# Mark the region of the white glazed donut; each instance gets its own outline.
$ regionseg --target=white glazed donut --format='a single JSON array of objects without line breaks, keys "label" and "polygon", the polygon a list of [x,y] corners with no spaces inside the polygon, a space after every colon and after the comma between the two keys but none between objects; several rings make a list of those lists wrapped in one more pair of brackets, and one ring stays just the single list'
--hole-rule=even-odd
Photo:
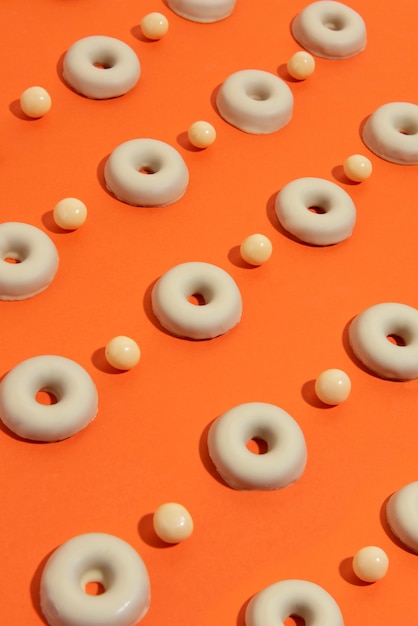
[{"label": "white glazed donut", "polygon": [[[104,533],[88,533],[72,538],[58,548],[48,560],[42,574],[40,588],[41,609],[50,626],[133,626],[141,620],[148,610],[150,602],[150,584],[147,570],[143,561],[134,548],[120,538]],[[102,594],[95,596],[85,593],[85,586],[92,582],[101,583],[105,589]]]},{"label": "white glazed donut", "polygon": [[291,119],[293,112],[293,94],[285,82],[273,74],[262,70],[249,69],[239,71],[230,75],[221,86],[217,95],[216,102],[218,110],[223,119],[232,125],[245,132],[253,134],[270,134],[285,126]]},{"label": "white glazed donut", "polygon": [[[213,338],[226,333],[234,327],[240,320],[242,312],[242,301],[239,289],[232,277],[224,270],[212,264],[201,262],[187,262],[175,266],[163,274],[154,286],[152,293],[152,305],[153,311],[162,326],[171,333],[177,336],[200,340]],[[193,295],[198,295],[203,298],[204,304],[197,306],[188,300]]]},{"label": "white glazed donut", "polygon": [[72,45],[65,54],[63,65],[63,76],[66,82],[77,92],[91,99],[107,99],[117,97],[126,93],[135,86],[139,79],[141,71],[140,63],[133,49],[124,42],[112,37],[104,36],[90,36],[79,40]]},{"label": "white glazed donut", "polygon": [[[394,380],[412,380],[418,378],[418,310],[410,306],[404,304],[389,302],[371,306],[355,317],[349,328],[349,342],[355,355],[368,369],[382,378]],[[388,340],[391,335],[399,336],[406,345],[398,345]]]},{"label": "white glazed donut", "polygon": [[[9,371],[0,383],[0,418],[9,429],[24,439],[49,442],[62,440],[75,434],[88,425],[96,415],[98,408],[98,395],[93,381],[87,371],[77,363],[62,356],[42,355],[25,360]],[[36,394],[41,390],[51,392],[57,399],[56,404],[44,405],[36,401]]]},{"label": "white glazed donut", "polygon": [[184,18],[195,22],[206,23],[216,22],[228,17],[232,12],[235,6],[236,0],[168,0],[168,6],[178,15]]},{"label": "white glazed donut", "polygon": [[266,587],[252,598],[247,607],[245,615],[245,626],[284,626],[286,618],[295,615],[304,619],[306,626],[344,626],[343,618],[338,605],[332,596],[317,584],[303,580],[283,580]]},{"label": "white glazed donut", "polygon": [[395,536],[407,547],[414,552],[418,554],[418,480],[408,484],[401,488],[392,495],[386,505],[386,515],[389,526]]},{"label": "white glazed donut", "polygon": [[[46,289],[52,281],[57,271],[59,261],[57,249],[48,235],[36,227],[25,223],[17,222],[7,222],[0,224],[0,300],[21,300],[32,297]],[[15,259],[15,263],[4,261],[4,259]]]},{"label": "white glazed donut", "polygon": [[[276,197],[275,210],[277,217],[283,228],[304,242],[320,246],[336,244],[348,238],[352,233],[356,219],[356,208],[351,198],[346,191],[333,182],[321,178],[303,177],[292,181],[283,187]],[[309,208],[316,208],[310,212]]]},{"label": "white glazed donut", "polygon": [[418,164],[418,105],[406,102],[392,102],[381,106],[368,118],[362,132],[363,141],[373,153],[387,161],[399,164]]},{"label": "white glazed donut", "polygon": [[[236,406],[217,418],[210,427],[208,435],[208,444],[209,454],[220,475],[228,485],[235,489],[249,489],[268,490],[282,488],[296,481],[303,473],[307,460],[306,444],[303,433],[296,421],[284,410],[274,405],[260,402],[251,402]],[[248,449],[246,445],[249,441],[257,438],[263,440],[268,446],[265,454],[255,454]]]},{"label": "white glazed donut", "polygon": [[363,18],[354,10],[342,3],[332,0],[321,0],[310,4],[296,16],[292,23],[292,33],[296,41],[307,50],[316,56],[329,59],[342,59],[351,57],[362,51],[366,46],[367,33]]},{"label": "white glazed donut", "polygon": [[104,174],[107,187],[119,200],[135,206],[152,207],[165,206],[173,203],[181,198],[186,191],[189,180],[188,168],[178,151],[167,143],[154,139],[140,138],[124,142],[114,149],[106,163]]}]

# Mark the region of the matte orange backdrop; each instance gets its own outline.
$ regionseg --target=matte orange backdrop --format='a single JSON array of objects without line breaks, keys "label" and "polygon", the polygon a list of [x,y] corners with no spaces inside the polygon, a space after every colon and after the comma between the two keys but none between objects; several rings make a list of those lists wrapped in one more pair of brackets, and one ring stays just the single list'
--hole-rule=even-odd
[{"label": "matte orange backdrop", "polygon": [[[245,604],[262,587],[285,578],[307,578],[325,587],[340,605],[346,626],[412,624],[417,622],[418,557],[401,547],[388,530],[384,513],[386,499],[398,488],[417,478],[417,381],[402,383],[383,381],[364,370],[349,351],[346,329],[354,316],[371,304],[391,300],[418,307],[417,282],[418,182],[416,166],[395,166],[372,155],[361,142],[361,125],[379,105],[396,100],[418,102],[416,21],[418,14],[415,0],[349,2],[367,21],[367,50],[344,62],[318,59],[315,73],[303,83],[290,80],[284,64],[299,47],[289,32],[292,18],[307,4],[302,0],[238,0],[233,14],[223,22],[201,25],[179,18],[160,0],[3,0],[0,4],[1,60],[0,131],[1,220],[29,222],[48,233],[58,248],[61,267],[47,291],[24,302],[0,302],[0,376],[27,357],[56,353],[76,360],[92,375],[99,392],[99,415],[87,429],[64,442],[44,444],[21,441],[4,428],[0,432],[2,467],[0,532],[2,552],[0,622],[16,626],[44,624],[39,604],[39,581],[45,561],[56,547],[77,534],[93,531],[113,533],[129,542],[143,557],[151,578],[152,602],[143,625],[244,626]],[[295,485],[275,492],[238,492],[220,481],[207,455],[206,434],[211,421],[234,405],[250,401],[274,402],[293,415],[305,433],[309,457],[305,473]],[[215,263],[233,275],[243,295],[243,320],[228,335],[200,343],[176,338],[163,331],[151,312],[150,291],[160,275],[176,263],[197,260]],[[137,137],[151,137],[171,143],[183,155],[191,175],[186,195],[172,206],[156,209],[135,208],[117,201],[106,190],[102,173],[107,156],[119,143]],[[316,248],[297,242],[280,228],[274,214],[274,196],[288,182],[301,176],[319,176],[341,184],[356,204],[358,216],[352,238],[335,246]],[[287,127],[268,136],[250,136],[225,123],[214,107],[217,88],[231,72],[250,68],[267,70],[287,81],[294,95],[294,117]],[[80,38],[99,33],[124,40],[137,52],[143,70],[137,86],[122,98],[94,102],[73,92],[62,80],[62,59],[69,46]],[[193,536],[181,545],[166,547],[154,535],[151,522],[154,509],[165,501],[180,501],[190,510],[196,526]],[[313,381],[322,370],[332,367],[344,368],[352,379],[352,394],[345,404],[328,409],[314,398]],[[362,584],[352,575],[351,558],[361,546],[379,544],[390,556],[387,578],[373,585]],[[142,348],[142,360],[134,370],[120,374],[105,364],[104,347],[111,336],[132,335]],[[63,232],[54,225],[51,209],[65,196],[80,197],[89,208],[88,221],[77,232]],[[239,261],[239,243],[254,231],[270,237],[275,250],[268,264],[254,269]],[[44,118],[30,121],[20,113],[19,96],[26,87],[42,84],[51,94],[54,106]],[[375,172],[363,184],[350,184],[341,173],[345,157],[359,151],[370,157]],[[139,20],[151,10],[165,12],[171,24],[167,36],[157,43],[144,40]],[[199,118],[215,125],[218,139],[208,150],[195,150],[187,143],[187,127]]]}]

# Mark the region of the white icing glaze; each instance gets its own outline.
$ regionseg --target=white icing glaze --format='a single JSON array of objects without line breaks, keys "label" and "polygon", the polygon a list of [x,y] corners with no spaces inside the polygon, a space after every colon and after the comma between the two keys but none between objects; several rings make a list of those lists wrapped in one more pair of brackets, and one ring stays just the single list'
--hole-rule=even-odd
[{"label": "white icing glaze", "polygon": [[[223,334],[232,329],[240,320],[242,312],[242,301],[239,289],[232,277],[224,270],[212,264],[201,262],[189,262],[175,266],[166,272],[156,283],[152,292],[152,306],[154,313],[164,328],[174,335],[198,340],[213,338]],[[189,302],[188,298],[197,294],[203,297],[205,303],[199,306]]]},{"label": "white icing glaze", "polygon": [[297,15],[292,23],[292,33],[296,41],[307,50],[316,56],[331,59],[344,59],[355,55],[365,49],[367,36],[366,27],[363,18],[354,10],[342,3],[332,0],[321,0],[310,4]]},{"label": "white icing glaze", "polygon": [[[96,415],[98,408],[98,395],[93,381],[87,371],[77,363],[62,356],[43,355],[26,359],[9,371],[0,383],[0,418],[9,429],[22,438],[31,440],[52,442],[70,437],[88,425]],[[44,405],[36,401],[36,394],[41,390],[50,391],[57,399],[56,404]]]},{"label": "white icing glaze", "polygon": [[[371,306],[359,314],[352,322],[349,328],[349,341],[355,355],[368,369],[382,378],[396,380],[412,380],[418,378],[418,310],[410,306],[404,304],[389,302]],[[388,340],[389,335],[395,335],[401,337],[406,345],[398,345]]]},{"label": "white icing glaze", "polygon": [[187,167],[183,159],[177,150],[168,144],[159,140],[146,138],[140,138],[124,142],[114,149],[106,163],[104,174],[107,187],[120,201],[136,206],[153,207],[169,205],[180,199],[185,193],[189,180],[189,175]]},{"label": "white icing glaze", "polygon": [[[236,489],[252,489],[265,490],[282,488],[296,481],[302,474],[306,466],[307,456],[306,444],[303,433],[296,421],[284,410],[274,405],[261,402],[251,402],[236,406],[217,418],[211,426],[208,435],[208,447],[210,456],[219,473],[226,483]],[[249,441],[256,438],[263,440],[267,445],[267,451],[263,454],[256,454],[250,451],[246,445]]]},{"label": "white icing glaze", "polygon": [[[48,235],[34,226],[25,223],[15,222],[0,223],[0,300],[21,300],[32,297],[46,289],[52,281],[57,271],[59,261],[57,249]],[[7,258],[14,259],[19,262],[11,263],[3,260]]]},{"label": "white icing glaze", "polygon": [[418,164],[418,105],[406,102],[393,102],[382,105],[368,118],[363,128],[362,135],[364,143],[376,155],[387,161],[404,165]]},{"label": "white icing glaze", "polygon": [[245,615],[245,626],[284,626],[286,618],[295,615],[304,619],[306,626],[344,626],[343,618],[338,605],[329,593],[317,584],[303,580],[284,580],[275,583],[265,588],[253,597],[248,604]]},{"label": "white icing glaze", "polygon": [[90,36],[79,40],[70,47],[65,55],[63,65],[63,76],[66,82],[77,92],[91,99],[107,99],[117,97],[126,93],[135,86],[139,79],[141,71],[140,63],[133,49],[124,42],[112,37],[104,36]]},{"label": "white icing glaze", "polygon": [[184,18],[195,22],[208,23],[219,21],[228,17],[232,12],[235,6],[236,0],[168,0],[168,6],[178,15]]},{"label": "white icing glaze", "polygon": [[386,515],[389,526],[395,536],[407,547],[418,554],[418,481],[414,481],[401,488],[392,495],[386,505]]},{"label": "white icing glaze", "polygon": [[245,132],[255,134],[267,134],[275,132],[286,125],[291,119],[293,111],[293,95],[287,84],[277,76],[262,70],[249,69],[239,71],[229,76],[220,87],[216,100],[217,107],[222,118],[232,125]]},{"label": "white icing glaze", "polygon": [[[336,244],[348,238],[352,233],[356,219],[356,211],[354,203],[346,191],[333,182],[321,178],[305,177],[297,179],[285,185],[276,197],[275,210],[277,217],[283,228],[304,242],[321,246]],[[319,212],[309,211],[313,207],[320,208]]]},{"label": "white icing glaze", "polygon": [[[147,570],[140,556],[129,544],[117,537],[103,533],[88,533],[70,539],[56,550],[46,563],[41,580],[40,591],[42,612],[50,626],[134,626],[144,617],[150,605],[150,585]],[[85,585],[90,582],[102,583],[105,590],[101,595],[93,596],[85,592]]]}]

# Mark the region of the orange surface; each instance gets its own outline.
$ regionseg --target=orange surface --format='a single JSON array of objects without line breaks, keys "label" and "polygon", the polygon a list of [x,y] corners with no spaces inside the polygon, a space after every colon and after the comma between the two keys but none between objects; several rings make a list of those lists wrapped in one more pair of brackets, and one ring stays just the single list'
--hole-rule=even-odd
[{"label": "orange surface", "polygon": [[[356,362],[347,344],[347,328],[352,317],[368,306],[388,299],[417,306],[417,168],[393,165],[373,156],[361,142],[360,129],[365,118],[383,103],[398,100],[418,102],[416,26],[418,11],[415,0],[349,2],[367,21],[368,43],[366,51],[344,62],[318,59],[315,74],[304,82],[291,82],[283,67],[298,47],[290,33],[290,21],[307,3],[239,0],[231,18],[206,26],[178,18],[161,1],[3,0],[0,4],[1,58],[0,157],[3,221],[26,221],[48,232],[59,250],[60,266],[54,282],[44,293],[26,301],[0,303],[1,376],[26,357],[50,353],[73,358],[88,370],[98,387],[100,407],[97,418],[86,430],[63,442],[43,444],[20,441],[3,428],[0,432],[3,477],[1,483],[1,623],[19,626],[44,624],[39,604],[39,579],[50,552],[73,535],[93,531],[111,532],[132,544],[142,556],[151,575],[152,603],[143,625],[244,626],[244,609],[250,597],[268,584],[287,578],[306,578],[324,586],[340,604],[346,626],[416,624],[417,559],[390,536],[384,516],[385,501],[399,487],[417,478],[416,410],[418,382],[394,383],[372,376]],[[294,485],[276,492],[238,492],[227,487],[217,476],[207,454],[206,437],[209,424],[226,409],[246,401],[273,402],[291,413],[305,432],[309,457],[305,475]],[[151,312],[150,293],[155,280],[173,264],[193,260],[212,262],[226,269],[238,282],[244,302],[243,320],[231,333],[210,341],[192,342],[165,334]],[[104,188],[103,169],[108,154],[123,140],[145,136],[164,140],[179,149],[190,170],[190,185],[183,199],[163,209],[133,208],[114,199]],[[274,197],[285,183],[302,176],[319,176],[341,184],[357,205],[358,219],[352,238],[338,245],[320,249],[298,243],[281,230],[274,215]],[[232,71],[249,68],[269,70],[287,80],[295,97],[294,118],[287,127],[269,136],[248,136],[221,120],[214,106],[216,89]],[[126,41],[137,53],[143,66],[140,81],[132,91],[119,99],[95,102],[79,96],[65,85],[61,76],[63,54],[74,41],[91,34],[106,34]],[[194,516],[195,532],[185,543],[167,548],[153,535],[152,513],[161,502],[182,502]],[[314,399],[313,380],[329,366],[345,369],[352,379],[352,394],[345,404],[329,409]],[[390,556],[387,578],[374,585],[361,584],[351,573],[351,557],[361,546],[379,544]],[[118,333],[133,336],[142,348],[142,360],[134,370],[119,374],[104,363],[104,345]],[[54,226],[51,209],[65,196],[77,196],[89,206],[88,221],[76,232],[63,232]],[[264,232],[273,241],[274,253],[267,265],[253,269],[240,262],[238,245],[251,232]],[[19,93],[32,84],[44,85],[54,99],[51,112],[34,122],[20,114]],[[341,174],[345,156],[361,151],[373,161],[374,175],[363,184],[349,184]],[[191,149],[185,131],[195,119],[208,119],[217,129],[217,142],[204,152]],[[163,11],[171,20],[168,35],[159,42],[145,41],[138,24],[147,11]]]}]

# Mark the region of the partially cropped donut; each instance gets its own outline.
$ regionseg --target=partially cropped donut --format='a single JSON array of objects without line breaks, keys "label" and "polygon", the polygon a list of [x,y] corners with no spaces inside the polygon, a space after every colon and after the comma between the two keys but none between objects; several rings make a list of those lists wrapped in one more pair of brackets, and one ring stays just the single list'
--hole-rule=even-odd
[{"label": "partially cropped donut", "polygon": [[414,552],[418,554],[418,481],[414,481],[402,487],[393,494],[388,501],[386,507],[386,517],[390,528],[395,536],[407,547]]},{"label": "partially cropped donut", "polygon": [[76,42],[70,47],[65,55],[63,65],[63,76],[66,82],[77,92],[91,99],[107,99],[117,97],[126,93],[135,86],[140,76],[141,70],[139,59],[131,47],[118,39],[107,36],[88,36]]},{"label": "partially cropped donut", "polygon": [[[48,442],[63,440],[85,428],[95,418],[98,408],[98,394],[94,383],[87,371],[77,363],[62,356],[42,355],[22,361],[7,373],[0,384],[0,418],[11,431],[25,439]],[[47,391],[56,398],[56,403],[49,405],[42,404],[35,399],[39,391]]]},{"label": "partially cropped donut", "polygon": [[263,70],[248,69],[239,71],[232,74],[225,80],[218,92],[216,102],[219,113],[230,124],[245,132],[253,134],[267,134],[272,133],[282,128],[291,120],[293,112],[293,95],[287,84],[278,77],[271,73]]},{"label": "partially cropped donut", "polygon": [[[296,481],[303,473],[307,460],[306,444],[302,430],[294,419],[282,409],[272,404],[260,402],[251,402],[236,406],[217,418],[211,426],[208,435],[208,444],[209,454],[220,475],[228,485],[236,489],[249,489],[268,490],[282,488]],[[255,454],[247,448],[247,442],[258,438],[266,444],[268,450],[263,454]]]},{"label": "partially cropped donut", "polygon": [[162,141],[148,138],[140,138],[124,142],[114,149],[106,162],[104,174],[107,188],[121,201],[135,206],[152,207],[157,207],[169,205],[180,199],[184,194],[187,188],[189,180],[189,173],[186,164],[178,151],[170,145]]},{"label": "partially cropped donut", "polygon": [[356,208],[349,194],[339,186],[331,181],[319,178],[309,177],[296,179],[285,185],[277,195],[275,203],[275,211],[278,219],[284,229],[302,241],[311,244],[321,246],[332,245],[343,241],[351,236],[356,220]]},{"label": "partially cropped donut", "polygon": [[[356,316],[349,326],[348,336],[351,347],[355,355],[369,370],[382,378],[394,380],[412,380],[418,378],[418,310],[408,305],[400,303],[389,302],[374,305],[366,309]],[[399,338],[399,343],[390,341],[390,336]]]},{"label": "partially cropped donut", "polygon": [[254,596],[250,601],[245,611],[245,626],[284,626],[287,617],[296,616],[302,618],[306,626],[344,626],[342,614],[338,605],[334,599],[325,589],[310,581],[290,579],[277,582],[265,588]]},{"label": "partially cropped donut", "polygon": [[405,165],[418,164],[418,105],[407,102],[392,102],[381,106],[367,119],[362,132],[363,141],[370,150],[378,156],[387,161]]},{"label": "partially cropped donut", "polygon": [[292,32],[295,39],[301,46],[316,56],[331,59],[342,59],[352,57],[365,49],[367,36],[366,26],[362,17],[354,10],[342,3],[334,0],[320,0],[310,4],[297,15],[292,23]]},{"label": "partially cropped donut", "polygon": [[51,283],[57,271],[59,262],[58,253],[54,243],[48,235],[36,227],[29,224],[18,222],[5,222],[0,225],[0,300],[22,300],[33,296],[45,290]]},{"label": "partially cropped donut", "polygon": [[[171,333],[177,336],[198,340],[214,338],[231,330],[240,320],[242,312],[242,299],[238,286],[229,274],[221,268],[209,263],[199,262],[188,262],[176,266],[167,271],[156,283],[152,292],[152,305],[153,311],[162,326]],[[188,300],[193,296],[199,296],[203,301],[201,305],[195,304]]]},{"label": "partially cropped donut", "polygon": [[[41,609],[50,626],[134,626],[146,615],[150,604],[150,585],[148,573],[143,561],[134,548],[120,538],[104,533],[88,533],[72,538],[63,544],[49,557],[42,574],[40,588]],[[96,596],[88,594],[85,589],[86,585],[94,582],[103,585],[104,592]]]},{"label": "partially cropped donut", "polygon": [[232,12],[237,0],[168,0],[168,5],[175,13],[184,18],[195,22],[208,23],[219,21],[228,17]]}]

